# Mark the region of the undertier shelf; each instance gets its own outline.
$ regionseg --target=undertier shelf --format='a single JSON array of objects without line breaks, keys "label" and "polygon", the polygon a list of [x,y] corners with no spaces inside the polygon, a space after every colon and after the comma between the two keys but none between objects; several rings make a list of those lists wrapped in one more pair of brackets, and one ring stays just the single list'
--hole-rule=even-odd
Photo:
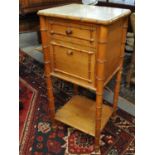
[{"label": "undertier shelf", "polygon": [[[77,96],[72,97],[63,107],[56,112],[55,119],[59,121],[86,133],[90,135],[95,136],[95,116],[96,106],[96,102],[87,98],[83,96],[75,95]],[[107,122],[111,116],[113,112],[113,108],[107,105],[103,105],[102,110],[101,126],[101,130],[104,128]]]}]

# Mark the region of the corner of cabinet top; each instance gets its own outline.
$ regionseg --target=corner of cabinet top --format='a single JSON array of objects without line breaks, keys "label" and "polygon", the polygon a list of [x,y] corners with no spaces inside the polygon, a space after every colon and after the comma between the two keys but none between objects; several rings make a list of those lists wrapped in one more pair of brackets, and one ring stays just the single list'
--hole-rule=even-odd
[{"label": "corner of cabinet top", "polygon": [[120,19],[121,18],[126,17],[132,12],[128,9],[115,8],[109,7],[95,6],[80,4],[71,4],[67,5],[56,7],[51,8],[38,11],[38,13],[37,14],[42,16],[55,17],[66,19],[70,19],[79,21],[83,21],[98,24],[102,24],[107,25],[112,23]]}]

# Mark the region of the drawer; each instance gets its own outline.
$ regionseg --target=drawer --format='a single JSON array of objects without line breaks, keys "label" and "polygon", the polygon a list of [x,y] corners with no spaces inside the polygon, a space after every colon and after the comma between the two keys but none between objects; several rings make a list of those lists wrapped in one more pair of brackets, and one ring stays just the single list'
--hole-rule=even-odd
[{"label": "drawer", "polygon": [[72,46],[72,47],[61,44],[55,42],[51,42],[50,50],[51,52],[52,68],[52,72],[56,73],[57,74],[62,75],[69,78],[73,78],[78,80],[78,79],[88,83],[92,83],[94,79],[94,71],[95,59],[95,55],[94,51],[89,51],[81,49],[76,48]]},{"label": "drawer", "polygon": [[52,38],[57,39],[74,43],[86,46],[90,46],[95,47],[96,43],[96,27],[94,25],[88,24],[87,25],[74,23],[72,20],[72,22],[66,21],[53,20],[49,20],[49,33]]}]

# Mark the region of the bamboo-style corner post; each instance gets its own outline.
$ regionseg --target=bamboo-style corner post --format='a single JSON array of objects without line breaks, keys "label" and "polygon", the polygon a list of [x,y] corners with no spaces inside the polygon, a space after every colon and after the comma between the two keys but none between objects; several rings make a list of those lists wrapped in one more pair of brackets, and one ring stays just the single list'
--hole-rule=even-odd
[{"label": "bamboo-style corner post", "polygon": [[122,35],[121,44],[120,61],[119,70],[116,75],[116,81],[114,91],[113,106],[114,112],[113,114],[115,115],[117,108],[119,94],[121,81],[122,71],[124,57],[124,53],[126,40],[126,36],[128,25],[128,18],[124,18],[122,22]]},{"label": "bamboo-style corner post", "polygon": [[49,59],[50,57],[50,48],[48,44],[48,40],[47,33],[48,30],[46,24],[47,26],[46,22],[46,18],[42,16],[40,16],[40,28],[42,39],[42,44],[44,59],[45,75],[47,87],[48,98],[50,110],[51,110],[51,115],[52,121],[54,121],[55,111],[54,99],[52,86],[51,75],[50,77],[51,69],[51,64]]},{"label": "bamboo-style corner post", "polygon": [[102,109],[103,97],[103,93],[104,87],[103,89],[104,83],[104,79],[105,67],[104,67],[106,62],[105,57],[107,45],[108,31],[108,27],[102,27],[100,28],[99,29],[99,35],[98,46],[98,50],[96,62],[96,119],[95,136],[95,150],[98,151],[100,146],[100,139],[101,125]]}]

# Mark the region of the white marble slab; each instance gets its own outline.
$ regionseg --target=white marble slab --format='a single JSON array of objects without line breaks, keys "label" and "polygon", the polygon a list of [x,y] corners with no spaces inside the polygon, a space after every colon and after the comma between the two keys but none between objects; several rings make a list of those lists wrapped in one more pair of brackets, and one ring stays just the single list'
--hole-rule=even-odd
[{"label": "white marble slab", "polygon": [[81,20],[90,22],[97,23],[107,24],[111,23],[116,20],[122,17],[129,15],[132,12],[128,9],[124,9],[108,7],[95,6],[80,4],[68,4],[70,5],[66,5],[52,8],[41,10],[37,13],[40,15],[56,17],[73,19],[77,20]]}]

